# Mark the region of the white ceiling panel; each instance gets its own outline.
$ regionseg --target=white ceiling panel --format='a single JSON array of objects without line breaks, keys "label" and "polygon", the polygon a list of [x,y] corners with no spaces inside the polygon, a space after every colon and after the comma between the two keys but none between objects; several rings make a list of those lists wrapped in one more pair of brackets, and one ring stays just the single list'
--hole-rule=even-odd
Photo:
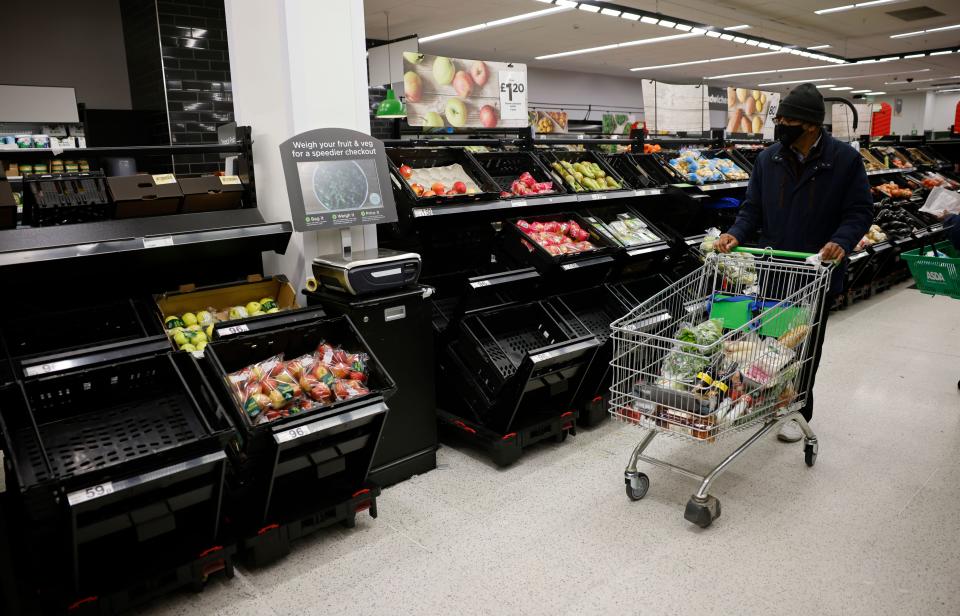
[{"label": "white ceiling panel", "polygon": [[[758,84],[809,79],[821,84],[842,80],[836,85],[904,92],[960,80],[960,53],[928,58],[794,71],[778,70],[823,66],[825,62],[785,54],[633,72],[629,68],[687,62],[768,51],[760,48],[703,36],[541,60],[534,59],[542,55],[684,33],[671,29],[573,9],[544,17],[438,40],[420,45],[423,52],[460,57],[522,62],[528,66],[620,76],[626,78],[650,78],[673,83],[697,83],[710,76],[761,71],[777,71],[754,75],[741,75],[707,82],[715,85],[754,87]],[[894,39],[890,35],[960,24],[960,3],[956,0],[908,0],[819,16],[813,11],[845,4],[848,0],[772,0],[753,2],[746,0],[622,0],[617,4],[718,27],[748,24],[752,27],[735,34],[765,38],[787,45],[809,46],[830,44],[823,52],[848,57],[906,54],[918,50],[960,45],[960,29]],[[386,11],[390,16],[390,35],[394,38],[412,34],[425,36],[552,7],[533,0],[365,0],[368,38],[386,38]],[[944,14],[909,22],[890,15],[890,11],[927,7]],[[766,87],[785,92],[793,85]],[[919,83],[906,83],[909,77]]]}]

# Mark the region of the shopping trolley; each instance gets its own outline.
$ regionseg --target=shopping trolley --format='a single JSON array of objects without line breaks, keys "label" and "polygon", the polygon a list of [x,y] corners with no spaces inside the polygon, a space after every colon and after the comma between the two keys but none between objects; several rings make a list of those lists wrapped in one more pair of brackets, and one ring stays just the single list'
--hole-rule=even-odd
[{"label": "shopping trolley", "polygon": [[[612,323],[613,377],[609,410],[613,418],[648,430],[632,453],[625,472],[626,493],[632,501],[644,498],[650,479],[636,468],[639,460],[700,481],[700,487],[687,504],[684,518],[704,528],[720,515],[720,502],[708,493],[711,484],[749,447],[785,421],[796,418],[803,432],[806,465],[814,466],[818,450],[818,439],[800,413],[806,402],[813,364],[832,268],[809,253],[739,248],[731,254],[709,254],[699,268]],[[700,443],[711,443],[759,424],[763,425],[706,476],[643,454],[658,433]]]}]

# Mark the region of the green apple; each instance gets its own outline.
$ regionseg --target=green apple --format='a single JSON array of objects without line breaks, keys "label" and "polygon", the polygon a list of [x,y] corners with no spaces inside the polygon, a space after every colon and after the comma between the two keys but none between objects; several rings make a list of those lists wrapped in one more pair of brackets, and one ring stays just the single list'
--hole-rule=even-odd
[{"label": "green apple", "polygon": [[192,313],[189,312],[184,314],[181,318],[185,325],[189,326],[197,324],[198,320],[196,316]]},{"label": "green apple", "polygon": [[205,343],[209,340],[206,335],[203,331],[198,331],[193,338],[192,343],[196,345],[201,342]]},{"label": "green apple", "polygon": [[210,312],[204,310],[196,313],[197,322],[202,325],[207,325],[213,322],[213,318]]},{"label": "green apple", "polygon": [[252,317],[261,316],[265,314],[267,314],[261,310],[256,310],[258,311],[251,312],[250,315]]},{"label": "green apple", "polygon": [[450,125],[457,128],[465,126],[467,119],[467,111],[466,106],[463,101],[458,98],[452,97],[447,100],[445,108],[446,118]]},{"label": "green apple", "polygon": [[444,125],[444,121],[441,115],[436,112],[432,111],[426,113],[424,117],[424,127],[438,128],[442,128]]},{"label": "green apple", "polygon": [[195,332],[193,333],[199,332],[202,330],[202,326],[198,324],[194,323],[196,324],[190,325],[185,329],[189,332]]},{"label": "green apple", "polygon": [[412,64],[421,64],[424,59],[424,54],[416,52],[403,52],[403,58],[408,62]]},{"label": "green apple", "polygon": [[192,352],[197,350],[195,346],[192,344],[187,343],[189,344],[182,345],[180,348],[181,351],[185,351]]},{"label": "green apple", "polygon": [[439,56],[434,59],[432,70],[435,81],[440,85],[448,85],[452,83],[456,72],[456,68],[454,63],[450,58]]},{"label": "green apple", "polygon": [[207,342],[205,341],[201,341],[203,342],[198,342],[195,346],[195,350],[198,351],[203,351],[206,346],[207,346]]},{"label": "green apple", "polygon": [[241,306],[236,306],[229,309],[229,319],[236,319],[245,318],[249,316],[247,311],[245,307]]},{"label": "green apple", "polygon": [[261,310],[261,303],[254,301],[250,301],[245,307],[248,314],[252,315],[252,314]]},{"label": "green apple", "polygon": [[211,324],[206,327],[205,332],[206,335],[208,340],[212,340],[213,336],[214,325],[212,324]]},{"label": "green apple", "polygon": [[177,332],[173,337],[174,342],[179,346],[182,346],[188,342],[188,338],[182,329],[181,331]]}]

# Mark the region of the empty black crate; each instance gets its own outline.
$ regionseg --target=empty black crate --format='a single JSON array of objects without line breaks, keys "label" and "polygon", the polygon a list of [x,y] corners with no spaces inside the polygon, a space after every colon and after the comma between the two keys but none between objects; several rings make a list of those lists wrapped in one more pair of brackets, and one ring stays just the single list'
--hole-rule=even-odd
[{"label": "empty black crate", "polygon": [[[395,186],[409,203],[419,206],[444,205],[470,202],[480,200],[498,199],[500,191],[496,183],[492,180],[467,151],[461,148],[446,147],[442,148],[388,148],[386,152],[390,163]],[[436,195],[431,197],[417,196],[406,179],[400,174],[399,169],[402,165],[407,165],[415,169],[439,167],[459,164],[480,190],[474,194],[463,194],[447,196]],[[425,190],[430,190],[430,186],[425,186]],[[447,191],[453,186],[446,186]]]},{"label": "empty black crate", "polygon": [[29,529],[32,550],[46,582],[65,592],[96,591],[136,581],[144,572],[189,561],[214,544],[217,535],[225,461],[224,446],[234,434],[192,355],[141,350],[130,344],[122,360],[25,379],[5,392],[0,421]]},{"label": "empty black crate", "polygon": [[[235,466],[231,492],[230,513],[242,534],[272,523],[287,523],[341,501],[361,487],[366,479],[387,411],[384,399],[395,391],[395,384],[346,316],[319,319],[270,331],[214,341],[206,347],[205,358],[223,404],[229,408],[242,437],[241,458]],[[288,360],[314,352],[323,341],[352,353],[366,353],[369,357],[367,368],[369,394],[321,407],[311,411],[255,425],[250,423],[227,386],[227,375],[280,353]]]},{"label": "empty black crate", "polygon": [[[510,198],[520,197],[522,195],[512,195],[511,184],[527,171],[538,183],[553,182],[553,192],[544,195],[551,195],[562,194],[566,192],[561,182],[558,182],[538,158],[529,152],[488,152],[471,154],[498,186],[500,191],[510,193]],[[540,195],[526,195],[523,197],[535,197]]]},{"label": "empty black crate", "polygon": [[463,355],[470,367],[477,371],[478,380],[489,392],[496,394],[504,384],[517,370],[528,353],[549,345],[570,341],[574,336],[557,322],[539,302],[501,307],[464,316],[461,323]]},{"label": "empty black crate", "polygon": [[114,217],[115,207],[109,196],[105,179],[101,172],[34,175],[24,177],[24,221],[33,226],[46,226],[90,222],[110,219]]},{"label": "empty black crate", "polygon": [[14,358],[32,356],[140,338],[161,333],[155,319],[142,300],[123,299],[109,302],[99,302],[85,307],[51,311],[24,310],[5,316],[0,331],[8,354]]},{"label": "empty black crate", "polygon": [[650,188],[664,185],[668,183],[668,178],[656,168],[650,169],[640,163],[644,155],[639,155],[628,153],[611,155],[607,160],[610,166],[630,183],[634,188]]},{"label": "empty black crate", "polygon": [[[631,187],[618,172],[614,171],[603,157],[591,151],[571,151],[545,150],[538,153],[545,166],[549,169],[554,180],[570,192],[574,192],[573,188],[563,182],[562,177],[557,169],[552,165],[561,161],[572,163],[583,162],[596,163],[605,174],[615,180],[623,190]],[[584,187],[588,193],[591,190]],[[607,190],[616,190],[609,187]]]}]

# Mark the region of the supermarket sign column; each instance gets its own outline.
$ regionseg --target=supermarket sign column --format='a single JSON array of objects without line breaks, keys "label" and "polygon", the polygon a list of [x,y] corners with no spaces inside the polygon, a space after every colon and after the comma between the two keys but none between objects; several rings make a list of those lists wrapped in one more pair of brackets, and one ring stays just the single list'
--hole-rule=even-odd
[{"label": "supermarket sign column", "polygon": [[339,128],[324,128],[307,131],[291,138],[279,145],[293,224],[297,232],[394,222],[398,220],[389,177],[387,161],[383,142],[362,132]]}]

